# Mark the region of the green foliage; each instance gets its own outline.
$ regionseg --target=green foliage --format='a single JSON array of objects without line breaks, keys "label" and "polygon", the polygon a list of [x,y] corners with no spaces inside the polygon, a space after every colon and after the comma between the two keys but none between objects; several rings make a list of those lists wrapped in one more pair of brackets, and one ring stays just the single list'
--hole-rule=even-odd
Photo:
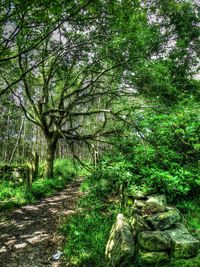
[{"label": "green foliage", "polygon": [[97,194],[107,195],[114,194],[118,195],[121,194],[120,188],[125,189],[135,185],[145,190],[149,188],[153,188],[159,192],[165,193],[172,202],[175,198],[184,196],[190,193],[197,195],[200,189],[200,183],[199,179],[200,175],[199,169],[200,147],[200,119],[199,115],[200,105],[193,100],[189,100],[180,103],[167,112],[161,109],[161,113],[153,110],[136,112],[133,117],[134,127],[130,127],[126,132],[127,136],[118,139],[115,146],[111,152],[103,158],[93,177],[96,178]]},{"label": "green foliage", "polygon": [[189,199],[185,199],[177,203],[177,207],[181,212],[183,214],[185,223],[190,232],[197,238],[199,239],[200,237],[200,198],[198,197],[194,198],[190,197]]},{"label": "green foliage", "polygon": [[[106,266],[104,252],[105,254],[105,248],[109,235],[110,230],[117,213],[119,212],[119,208],[118,203],[111,202],[108,198],[108,192],[106,195],[106,187],[103,183],[102,180],[98,182],[97,177],[93,177],[92,175],[86,179],[81,186],[81,190],[85,192],[84,196],[80,199],[77,207],[79,211],[68,218],[62,224],[60,229],[63,235],[67,236],[67,241],[64,247],[64,253],[67,261],[73,266],[85,267],[94,266],[99,267]],[[105,196],[107,197],[105,200]]]},{"label": "green foliage", "polygon": [[77,176],[81,176],[88,175],[89,172],[76,161],[71,160],[71,159],[62,158],[60,159],[56,159],[54,163],[54,176],[56,177],[60,177],[60,176],[64,177],[68,177],[68,178],[72,177],[76,175]]},{"label": "green foliage", "polygon": [[50,179],[42,178],[37,180],[33,182],[31,189],[32,194],[35,198],[39,198],[47,196],[54,194],[57,190],[61,189],[75,177],[75,171],[74,169],[71,161],[67,159],[56,159],[54,165],[54,178]]},{"label": "green foliage", "polygon": [[195,96],[198,100],[199,96],[199,91],[200,85],[199,81],[189,78],[187,74],[183,73],[185,69],[185,66],[182,66],[184,70],[180,71],[181,65],[178,72],[175,68],[179,68],[173,59],[158,59],[160,58],[149,61],[142,60],[136,68],[135,73],[136,79],[133,78],[133,81],[138,90],[138,94],[149,98],[154,101],[156,99],[163,103],[167,105],[167,107],[173,104],[177,104],[177,103],[190,95],[190,97]]},{"label": "green foliage", "polygon": [[92,189],[93,193],[95,189],[96,195],[102,197],[106,198],[113,195],[120,194],[121,191],[133,178],[131,171],[130,172],[131,167],[131,163],[127,161],[123,155],[119,153],[115,155],[117,156],[105,156],[102,160],[97,169],[90,177],[90,181],[92,185]]},{"label": "green foliage", "polygon": [[194,102],[190,103],[180,103],[178,107],[174,108],[172,113],[166,114],[147,113],[142,120],[138,122],[141,133],[144,138],[144,143],[139,142],[132,150],[133,158],[133,165],[134,171],[142,183],[144,183],[148,186],[152,186],[174,198],[179,195],[184,195],[190,192],[197,193],[199,189],[199,161],[200,152],[199,148],[200,138],[199,126],[200,128],[199,105]]},{"label": "green foliage", "polygon": [[32,195],[37,199],[42,197],[49,196],[56,192],[57,189],[62,189],[65,184],[65,183],[64,179],[40,179],[33,182],[31,190]]},{"label": "green foliage", "polygon": [[139,93],[149,97],[149,96],[155,98],[155,97],[159,97],[161,101],[167,102],[168,103],[172,102],[177,101],[176,92],[177,94],[177,89],[175,85],[173,83],[173,79],[171,71],[171,62],[166,60],[161,60],[157,59],[159,60],[153,60],[149,62],[147,62],[143,61],[137,68],[137,74],[138,78],[135,83],[136,85],[139,89]]},{"label": "green foliage", "polygon": [[62,233],[66,235],[68,240],[64,248],[64,252],[66,259],[70,261],[73,266],[82,266],[87,267],[92,266],[101,267],[106,265],[104,259],[105,245],[107,241],[112,223],[112,218],[106,214],[102,214],[94,210],[92,211],[85,211],[72,216],[66,221],[62,227]]},{"label": "green foliage", "polygon": [[[48,196],[53,195],[57,191],[61,189],[75,177],[75,172],[72,164],[69,160],[65,159],[59,159],[55,161],[55,172],[56,176],[52,179],[48,179],[39,177],[32,183],[31,189],[27,188],[26,184],[22,183],[17,183],[12,180],[6,180],[2,179],[0,182],[0,209],[4,210],[12,208],[17,207],[30,203],[34,203],[38,199]],[[43,167],[40,166],[40,176],[42,171]]]},{"label": "green foliage", "polygon": [[54,176],[57,177],[63,176],[64,177],[69,176],[73,171],[74,173],[74,169],[71,161],[67,159],[56,159],[54,163]]},{"label": "green foliage", "polygon": [[35,200],[34,199],[29,193],[26,189],[26,186],[21,184],[20,185],[16,185],[13,181],[1,180],[0,185],[0,210],[5,210],[20,206],[25,204],[29,202],[33,202]]}]

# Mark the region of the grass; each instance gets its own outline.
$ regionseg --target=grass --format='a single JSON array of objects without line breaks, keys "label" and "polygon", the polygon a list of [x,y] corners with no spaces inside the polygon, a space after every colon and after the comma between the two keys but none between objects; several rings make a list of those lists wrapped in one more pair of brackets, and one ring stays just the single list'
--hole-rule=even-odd
[{"label": "grass", "polygon": [[[63,249],[66,260],[74,267],[101,267],[106,265],[104,254],[111,227],[120,209],[116,203],[109,203],[105,197],[110,195],[109,187],[103,185],[101,180],[96,180],[92,178],[85,180],[81,187],[85,194],[80,200],[78,204],[79,211],[75,214],[73,214],[63,221],[60,230],[63,235],[67,237],[67,241]],[[54,166],[55,179],[49,179],[39,178],[33,182],[31,191],[28,191],[24,184],[19,184],[17,185],[11,181],[2,180],[0,183],[0,209],[7,210],[11,208],[16,207],[29,203],[33,203],[39,199],[53,194],[64,187],[68,183],[77,175],[86,175],[87,173],[81,168],[77,166],[74,169],[74,165],[69,160],[64,159],[60,160],[56,160]],[[192,235],[199,239],[200,239],[200,198],[181,200],[176,205],[183,215],[184,219],[184,223]],[[181,260],[175,264],[177,266],[185,266]],[[188,261],[187,266],[195,266]]]},{"label": "grass", "polygon": [[[53,195],[57,191],[61,189],[73,179],[77,175],[83,170],[79,169],[75,170],[72,162],[66,159],[56,159],[54,166],[54,178],[52,179],[39,178],[35,180],[32,184],[31,190],[28,189],[26,185],[22,181],[21,183],[17,183],[11,180],[0,180],[0,210],[7,210],[27,204],[36,202],[39,199]],[[41,174],[44,168],[40,167],[40,172]]]},{"label": "grass", "polygon": [[109,237],[110,230],[113,223],[119,210],[112,204],[107,203],[106,200],[96,193],[97,188],[93,186],[93,182],[91,185],[89,179],[84,181],[81,187],[86,193],[79,201],[78,205],[77,205],[80,211],[72,215],[65,220],[61,225],[60,230],[65,237],[67,237],[67,241],[63,249],[65,257],[67,262],[70,262],[70,266],[83,267],[99,267],[106,266],[105,257],[105,248],[107,241]]},{"label": "grass", "polygon": [[0,210],[5,210],[20,206],[25,204],[29,202],[30,198],[29,199],[28,193],[25,186],[21,184],[22,185],[17,185],[15,184],[11,181],[1,181],[0,186]]},{"label": "grass", "polygon": [[184,222],[186,226],[192,235],[197,238],[200,239],[200,198],[196,198],[194,199],[182,200],[176,205],[183,215],[184,219]]},{"label": "grass", "polygon": [[[100,189],[102,189],[101,185],[101,181],[95,181],[95,187],[91,177],[91,180],[87,179],[82,185],[82,189],[87,192],[80,200],[78,204],[80,211],[67,218],[62,224],[60,230],[67,239],[66,243],[63,249],[65,257],[67,262],[70,262],[70,266],[79,267],[99,267],[106,266],[105,257],[105,249],[111,228],[117,214],[120,210],[116,203],[108,203]],[[176,205],[183,215],[185,224],[191,234],[198,239],[200,239],[200,199],[190,199],[179,201]],[[173,266],[187,266],[185,267],[199,266],[200,256],[193,260],[177,260]]]},{"label": "grass", "polygon": [[110,217],[93,210],[94,211],[80,213],[73,215],[63,224],[62,228],[62,233],[67,236],[68,240],[64,247],[64,254],[66,258],[73,266],[90,267],[97,266],[101,267],[107,265],[104,261],[104,257],[105,245],[107,241],[112,223],[112,219]]},{"label": "grass", "polygon": [[[118,211],[110,206],[105,209],[105,203],[95,197],[91,191],[86,196],[82,198],[78,205],[78,206],[84,210],[70,216],[62,225],[60,231],[67,237],[67,241],[63,249],[65,257],[67,262],[70,262],[70,266],[79,267],[101,267],[106,265],[104,253],[106,244],[109,237],[110,230]],[[192,235],[200,239],[200,208],[199,201],[195,200],[185,200],[176,205],[181,211],[184,217],[184,223]],[[181,266],[189,267],[196,266],[200,266],[200,256],[193,260],[176,260],[176,262],[170,266],[176,267]]]}]

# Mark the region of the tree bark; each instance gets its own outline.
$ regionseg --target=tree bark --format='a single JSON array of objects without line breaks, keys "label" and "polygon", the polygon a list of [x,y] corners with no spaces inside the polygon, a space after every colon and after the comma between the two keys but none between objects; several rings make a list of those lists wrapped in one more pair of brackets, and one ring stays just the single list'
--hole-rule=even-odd
[{"label": "tree bark", "polygon": [[45,177],[49,178],[53,178],[54,173],[53,172],[53,167],[55,156],[55,155],[57,144],[58,139],[56,138],[48,138],[47,141],[47,145],[46,162],[46,170]]}]

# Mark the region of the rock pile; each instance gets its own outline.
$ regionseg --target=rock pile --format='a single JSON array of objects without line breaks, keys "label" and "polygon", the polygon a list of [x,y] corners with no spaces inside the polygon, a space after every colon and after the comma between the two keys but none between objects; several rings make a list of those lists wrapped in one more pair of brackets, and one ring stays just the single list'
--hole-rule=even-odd
[{"label": "rock pile", "polygon": [[182,217],[179,211],[174,207],[168,206],[164,195],[154,195],[146,196],[141,193],[143,192],[133,192],[135,194],[129,195],[128,204],[133,203],[129,206],[126,218],[123,214],[118,214],[116,221],[112,228],[109,240],[108,241],[105,254],[108,262],[108,266],[116,267],[129,266],[152,266],[165,267],[170,266],[179,267],[177,266],[185,267],[189,266],[196,267],[200,267],[200,255],[198,255],[199,247],[199,241],[192,236],[181,222],[182,221]]}]

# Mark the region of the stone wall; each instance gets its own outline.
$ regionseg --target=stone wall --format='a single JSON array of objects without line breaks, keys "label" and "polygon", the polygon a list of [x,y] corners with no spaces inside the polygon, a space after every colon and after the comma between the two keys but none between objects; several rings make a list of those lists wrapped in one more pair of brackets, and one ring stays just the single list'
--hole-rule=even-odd
[{"label": "stone wall", "polygon": [[20,183],[25,182],[30,187],[32,183],[33,180],[38,177],[39,167],[39,158],[38,154],[34,152],[33,154],[32,152],[32,158],[30,162],[25,165],[27,166],[12,166],[8,165],[0,166],[0,179],[11,180],[16,183]]},{"label": "stone wall", "polygon": [[12,180],[16,182],[22,182],[27,180],[29,176],[29,168],[27,168],[19,166],[15,166],[15,167],[7,165],[5,165],[0,167],[0,179]]},{"label": "stone wall", "polygon": [[125,212],[126,216],[119,213],[111,230],[110,237],[107,244],[105,254],[108,262],[108,266],[117,267],[141,266],[176,267],[200,267],[199,241],[190,234],[182,222],[182,216],[178,210],[174,207],[167,205],[165,195],[146,195],[136,191],[128,196],[128,200],[129,206],[127,207]]}]

